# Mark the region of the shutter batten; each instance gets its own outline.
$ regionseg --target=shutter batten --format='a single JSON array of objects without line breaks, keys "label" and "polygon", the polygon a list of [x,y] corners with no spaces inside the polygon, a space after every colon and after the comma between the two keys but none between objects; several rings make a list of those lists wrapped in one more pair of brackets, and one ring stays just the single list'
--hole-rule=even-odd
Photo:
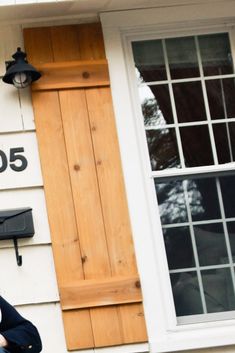
[{"label": "shutter batten", "polygon": [[117,278],[113,277],[102,280],[84,280],[72,285],[68,285],[60,288],[60,292],[61,304],[63,310],[75,309],[93,307],[140,302],[142,301],[142,298],[140,288],[140,284],[138,276],[128,278],[122,277]]}]

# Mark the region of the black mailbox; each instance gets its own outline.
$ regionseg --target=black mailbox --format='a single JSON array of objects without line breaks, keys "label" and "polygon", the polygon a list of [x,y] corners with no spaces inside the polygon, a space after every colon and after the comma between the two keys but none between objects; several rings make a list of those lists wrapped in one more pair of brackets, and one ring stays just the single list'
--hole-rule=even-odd
[{"label": "black mailbox", "polygon": [[32,213],[32,208],[27,207],[27,208],[12,209],[4,210],[0,210],[0,240],[13,239],[16,255],[17,263],[20,267],[22,264],[22,256],[20,256],[18,252],[18,248],[17,239],[22,238],[32,237],[34,234],[34,227]]}]

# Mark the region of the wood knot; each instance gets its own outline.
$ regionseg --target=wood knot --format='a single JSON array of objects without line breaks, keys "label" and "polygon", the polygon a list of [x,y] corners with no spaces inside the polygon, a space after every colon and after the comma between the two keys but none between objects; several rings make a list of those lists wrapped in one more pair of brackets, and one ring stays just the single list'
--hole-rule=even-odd
[{"label": "wood knot", "polygon": [[144,316],[144,313],[142,312],[140,312],[136,315],[142,317]]},{"label": "wood knot", "polygon": [[81,170],[80,169],[80,165],[79,164],[75,164],[74,166],[74,170],[77,171]]},{"label": "wood knot", "polygon": [[82,73],[82,77],[85,79],[88,79],[90,77],[90,73],[86,71]]},{"label": "wood knot", "polygon": [[138,279],[135,283],[136,288],[141,288],[141,285],[139,280]]},{"label": "wood knot", "polygon": [[83,264],[87,261],[87,256],[85,255],[81,257],[81,260]]},{"label": "wood knot", "polygon": [[101,160],[97,160],[97,165],[101,165],[102,163],[102,161]]}]

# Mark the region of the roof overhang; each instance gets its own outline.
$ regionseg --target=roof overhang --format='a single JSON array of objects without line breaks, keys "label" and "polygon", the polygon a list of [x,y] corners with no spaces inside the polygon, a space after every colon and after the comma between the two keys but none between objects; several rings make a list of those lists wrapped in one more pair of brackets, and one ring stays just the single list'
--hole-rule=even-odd
[{"label": "roof overhang", "polygon": [[17,4],[11,3],[14,1],[10,0],[8,1],[4,1],[4,4],[0,5],[0,24],[19,23],[25,23],[46,22],[54,20],[76,19],[81,18],[79,19],[93,20],[102,12],[123,10],[156,7],[170,7],[176,5],[203,3],[207,3],[224,2],[221,0],[52,0],[48,1],[42,0],[18,0]]}]

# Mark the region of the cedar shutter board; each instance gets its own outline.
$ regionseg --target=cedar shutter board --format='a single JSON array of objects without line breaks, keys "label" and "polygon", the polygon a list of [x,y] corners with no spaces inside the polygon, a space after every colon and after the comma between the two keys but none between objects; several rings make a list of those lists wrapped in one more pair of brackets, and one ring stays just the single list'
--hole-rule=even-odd
[{"label": "cedar shutter board", "polygon": [[[127,343],[142,342],[147,340],[142,304],[131,233],[114,118],[101,27],[97,24],[88,24],[24,29],[25,46],[29,61],[47,73],[33,87],[32,95],[38,140],[51,233],[54,258],[60,294],[67,345],[69,350],[116,345]],[[71,80],[73,69],[79,70],[77,80]],[[84,77],[83,72],[90,72],[89,77]],[[62,78],[56,69],[60,68]],[[97,289],[99,294],[95,295]]]},{"label": "cedar shutter board", "polygon": [[107,61],[103,59],[104,60],[81,61],[59,62],[48,63],[36,66],[42,75],[40,80],[35,82],[32,86],[32,90],[44,90],[80,88],[84,87],[107,86],[109,85],[109,78]]}]

